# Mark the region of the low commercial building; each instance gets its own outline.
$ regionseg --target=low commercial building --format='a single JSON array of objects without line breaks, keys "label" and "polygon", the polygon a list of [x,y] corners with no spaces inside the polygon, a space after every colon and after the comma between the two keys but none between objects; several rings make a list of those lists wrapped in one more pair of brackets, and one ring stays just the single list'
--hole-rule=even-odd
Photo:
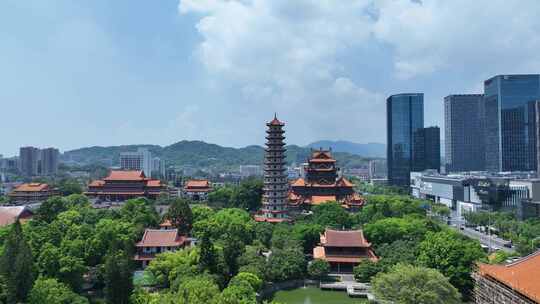
[{"label": "low commercial building", "polygon": [[53,196],[58,195],[58,191],[47,184],[43,183],[25,183],[18,186],[12,191],[9,194],[9,196],[11,203],[19,205],[23,204],[40,203],[48,199]]},{"label": "low commercial building", "polygon": [[183,191],[183,197],[188,198],[194,201],[203,201],[207,200],[209,194],[212,190],[209,180],[189,180],[184,184]]},{"label": "low commercial building", "polygon": [[481,209],[511,211],[516,213],[519,218],[539,217],[540,195],[540,179],[531,179],[526,175],[490,174],[484,173],[441,175],[433,171],[411,172],[411,192],[414,197],[429,200],[443,204],[456,211],[459,217],[468,212],[474,212]]},{"label": "low commercial building", "polygon": [[501,303],[528,304],[540,303],[540,251],[535,253],[517,261],[507,265],[501,265],[479,264],[477,271],[472,274],[475,281],[474,293],[475,303],[480,304],[497,304]]},{"label": "low commercial building", "polygon": [[142,268],[146,268],[150,262],[154,259],[157,254],[169,251],[175,251],[189,245],[189,242],[186,236],[179,235],[178,230],[176,229],[170,229],[166,226],[163,226],[162,229],[146,229],[143,236],[142,240],[136,244],[136,252],[134,259]]},{"label": "low commercial building", "polygon": [[330,264],[332,272],[343,273],[352,273],[354,267],[361,263],[364,260],[379,261],[373,250],[370,243],[364,237],[362,230],[342,231],[326,229],[323,235],[320,236],[320,246],[313,248],[313,255],[315,259],[321,259],[326,261]]}]

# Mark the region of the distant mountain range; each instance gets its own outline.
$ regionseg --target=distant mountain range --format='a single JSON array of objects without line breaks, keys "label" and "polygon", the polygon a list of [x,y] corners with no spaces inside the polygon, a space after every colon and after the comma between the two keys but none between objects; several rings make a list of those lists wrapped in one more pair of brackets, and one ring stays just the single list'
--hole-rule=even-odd
[{"label": "distant mountain range", "polygon": [[[234,168],[240,165],[262,164],[264,156],[264,148],[260,146],[249,146],[242,148],[223,147],[215,144],[211,144],[200,141],[181,141],[174,144],[163,147],[155,145],[131,145],[102,147],[98,146],[82,148],[65,152],[62,156],[63,162],[75,162],[81,164],[100,164],[108,166],[118,166],[120,153],[125,152],[135,151],[139,148],[147,148],[153,155],[162,158],[168,165],[183,166],[206,167],[219,169],[230,168]],[[356,150],[357,153],[341,152],[342,150],[333,147],[333,154],[342,168],[356,168],[366,165],[367,161],[375,155],[380,156],[384,154],[371,152],[366,157],[357,154],[362,150]],[[294,163],[299,164],[306,161],[310,153],[310,147],[301,147],[294,145],[286,146],[287,150],[287,162],[290,164]],[[366,148],[364,151],[373,151]],[[329,147],[323,144],[322,147]]]},{"label": "distant mountain range", "polygon": [[375,157],[386,158],[386,145],[379,143],[370,143],[364,144],[356,143],[348,141],[340,141],[320,140],[307,145],[307,147],[314,148],[319,148],[321,147],[326,149],[329,148],[336,152],[343,152],[358,155],[365,157]]}]

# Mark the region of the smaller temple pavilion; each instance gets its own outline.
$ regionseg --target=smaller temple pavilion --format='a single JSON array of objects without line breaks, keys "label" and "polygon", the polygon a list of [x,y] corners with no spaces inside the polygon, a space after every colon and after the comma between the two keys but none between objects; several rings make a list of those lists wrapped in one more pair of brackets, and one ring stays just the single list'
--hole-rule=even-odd
[{"label": "smaller temple pavilion", "polygon": [[478,270],[472,274],[475,281],[474,293],[475,303],[480,304],[489,304],[508,303],[527,304],[540,303],[540,251],[539,251],[512,263],[505,265],[478,264]]},{"label": "smaller temple pavilion", "polygon": [[84,194],[90,197],[97,198],[103,201],[123,201],[134,198],[143,197],[151,199],[156,199],[162,192],[167,190],[166,186],[162,184],[160,180],[151,179],[146,177],[143,171],[124,171],[112,170],[108,176],[102,180],[98,180],[91,182],[88,186],[88,191]]},{"label": "smaller temple pavilion", "polygon": [[291,206],[296,207],[302,207],[308,210],[311,206],[320,204],[329,201],[335,201],[342,204],[343,207],[353,210],[357,210],[364,204],[364,200],[353,188],[354,185],[344,177],[339,177],[335,159],[331,156],[331,150],[313,150],[311,156],[305,169],[305,178],[300,178],[294,181],[291,185],[291,190],[289,194],[289,201]]},{"label": "smaller temple pavilion", "polygon": [[331,272],[344,273],[352,273],[354,267],[361,263],[362,260],[368,259],[375,262],[379,260],[372,250],[371,245],[364,237],[362,230],[342,231],[326,229],[324,233],[320,238],[320,246],[314,248],[313,253],[314,259],[321,259],[329,262],[331,268]]},{"label": "smaller temple pavilion", "polygon": [[43,202],[53,196],[58,195],[58,190],[44,183],[25,183],[18,186],[10,193],[9,192],[9,197],[12,203],[21,205],[24,204],[38,203]]},{"label": "smaller temple pavilion", "polygon": [[134,259],[139,265],[140,267],[144,268],[154,259],[157,254],[169,251],[175,251],[189,245],[187,237],[179,234],[177,229],[170,229],[170,222],[161,226],[161,229],[146,229],[141,241],[136,244],[136,252]]},{"label": "smaller temple pavilion", "polygon": [[211,183],[207,180],[189,180],[184,184],[183,191],[183,195],[184,197],[194,201],[203,201],[207,200],[209,194],[212,190]]}]

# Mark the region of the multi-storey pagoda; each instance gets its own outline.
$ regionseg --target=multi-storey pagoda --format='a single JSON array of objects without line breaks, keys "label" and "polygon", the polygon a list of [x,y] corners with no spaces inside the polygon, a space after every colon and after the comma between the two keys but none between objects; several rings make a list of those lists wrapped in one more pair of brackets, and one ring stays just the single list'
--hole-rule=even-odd
[{"label": "multi-storey pagoda", "polygon": [[330,150],[323,150],[322,149],[312,151],[311,156],[305,168],[305,178],[299,178],[292,183],[289,198],[291,206],[307,208],[329,201],[335,201],[340,203],[346,208],[353,210],[360,208],[364,202],[363,198],[353,189],[353,184],[344,177],[340,177],[338,173],[339,170],[336,165],[336,161],[332,156]]},{"label": "multi-storey pagoda", "polygon": [[284,123],[277,119],[276,115],[273,120],[267,123],[267,130],[264,166],[264,182],[262,206],[261,213],[254,218],[258,221],[277,222],[288,221],[288,181],[286,173],[285,149],[284,136]]}]

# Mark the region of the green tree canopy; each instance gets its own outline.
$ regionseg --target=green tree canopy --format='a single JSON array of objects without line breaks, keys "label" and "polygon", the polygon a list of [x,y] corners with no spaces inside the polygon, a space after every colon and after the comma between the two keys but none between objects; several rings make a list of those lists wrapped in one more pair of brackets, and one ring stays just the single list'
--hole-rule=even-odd
[{"label": "green tree canopy", "polygon": [[261,279],[256,275],[252,273],[246,272],[241,272],[234,276],[229,283],[229,286],[240,285],[244,282],[249,284],[252,288],[255,291],[259,291],[262,287],[263,283]]},{"label": "green tree canopy", "polygon": [[234,188],[230,200],[234,207],[240,208],[246,210],[253,211],[260,210],[263,191],[263,183],[261,179],[250,178],[241,182],[239,186]]},{"label": "green tree canopy", "polygon": [[366,204],[356,216],[357,221],[361,224],[372,222],[381,219],[389,217],[404,217],[405,215],[416,214],[421,216],[425,216],[426,212],[427,203],[407,196],[389,195],[370,195],[366,197],[367,201]]},{"label": "green tree canopy", "polygon": [[103,276],[105,283],[105,296],[107,303],[114,304],[129,304],[130,298],[133,288],[133,276],[132,269],[130,265],[130,259],[123,251],[110,254],[106,259]]},{"label": "green tree canopy", "polygon": [[175,303],[181,304],[200,303],[210,303],[220,294],[219,289],[216,283],[207,277],[204,276],[200,277],[190,278],[181,283],[176,294],[176,298],[179,300]]},{"label": "green tree canopy", "polygon": [[353,271],[355,279],[360,282],[369,283],[373,277],[382,271],[383,271],[383,266],[377,262],[373,262],[370,260],[365,260],[361,261],[361,263],[355,267],[354,267]]},{"label": "green tree canopy", "polygon": [[320,259],[314,259],[308,266],[308,274],[312,277],[320,280],[321,279],[327,276],[330,271],[330,265],[327,261]]},{"label": "green tree canopy", "polygon": [[429,232],[424,240],[419,246],[418,263],[422,266],[436,269],[449,278],[450,282],[466,296],[468,296],[473,286],[473,282],[471,278],[470,273],[474,263],[485,256],[478,241],[474,241],[454,231],[449,230],[435,233]]},{"label": "green tree canopy", "polygon": [[457,304],[461,303],[460,295],[456,288],[452,286],[444,276],[436,270],[427,268],[413,266],[402,264],[398,264],[387,273],[379,273],[373,280],[373,291],[378,299],[400,304]]},{"label": "green tree canopy", "polygon": [[87,304],[89,303],[87,299],[83,297],[78,295],[68,288],[66,285],[59,282],[53,278],[49,278],[41,277],[36,280],[32,289],[29,296],[29,304],[45,304],[43,303],[52,304]]},{"label": "green tree canopy", "polygon": [[323,227],[332,227],[340,229],[343,228],[349,228],[352,226],[353,222],[352,218],[348,212],[342,208],[340,204],[336,202],[327,202],[313,207],[313,219],[315,223]]},{"label": "green tree canopy", "polygon": [[186,234],[190,233],[193,223],[193,214],[191,209],[189,205],[189,201],[185,199],[181,198],[177,198],[171,202],[169,209],[166,216],[171,222],[174,227],[178,228],[180,232]]},{"label": "green tree canopy", "polygon": [[229,286],[223,290],[216,303],[223,304],[257,304],[256,298],[256,294],[255,292],[249,283],[242,281]]},{"label": "green tree canopy", "polygon": [[410,217],[401,218],[394,217],[390,218],[386,218],[365,224],[363,230],[368,240],[376,246],[384,244],[389,244],[398,240],[406,240],[417,241],[422,240],[424,236],[430,227],[428,225],[425,219]]},{"label": "green tree canopy", "polygon": [[199,256],[196,250],[188,249],[184,249],[173,252],[169,251],[164,253],[158,254],[154,260],[152,260],[146,270],[152,273],[152,274],[156,279],[159,285],[165,287],[169,287],[177,278],[188,277],[193,277],[199,274],[199,264],[198,266]]},{"label": "green tree canopy", "polygon": [[274,248],[272,250],[272,254],[268,260],[266,277],[272,281],[276,282],[294,279],[302,278],[306,272],[306,263],[304,254],[302,248],[298,246],[290,246],[284,249]]},{"label": "green tree canopy", "polygon": [[30,247],[26,241],[23,231],[18,221],[13,224],[10,232],[4,244],[2,255],[0,257],[0,274],[5,280],[7,295],[7,302],[12,303],[25,302],[31,289],[35,279],[34,262]]}]

